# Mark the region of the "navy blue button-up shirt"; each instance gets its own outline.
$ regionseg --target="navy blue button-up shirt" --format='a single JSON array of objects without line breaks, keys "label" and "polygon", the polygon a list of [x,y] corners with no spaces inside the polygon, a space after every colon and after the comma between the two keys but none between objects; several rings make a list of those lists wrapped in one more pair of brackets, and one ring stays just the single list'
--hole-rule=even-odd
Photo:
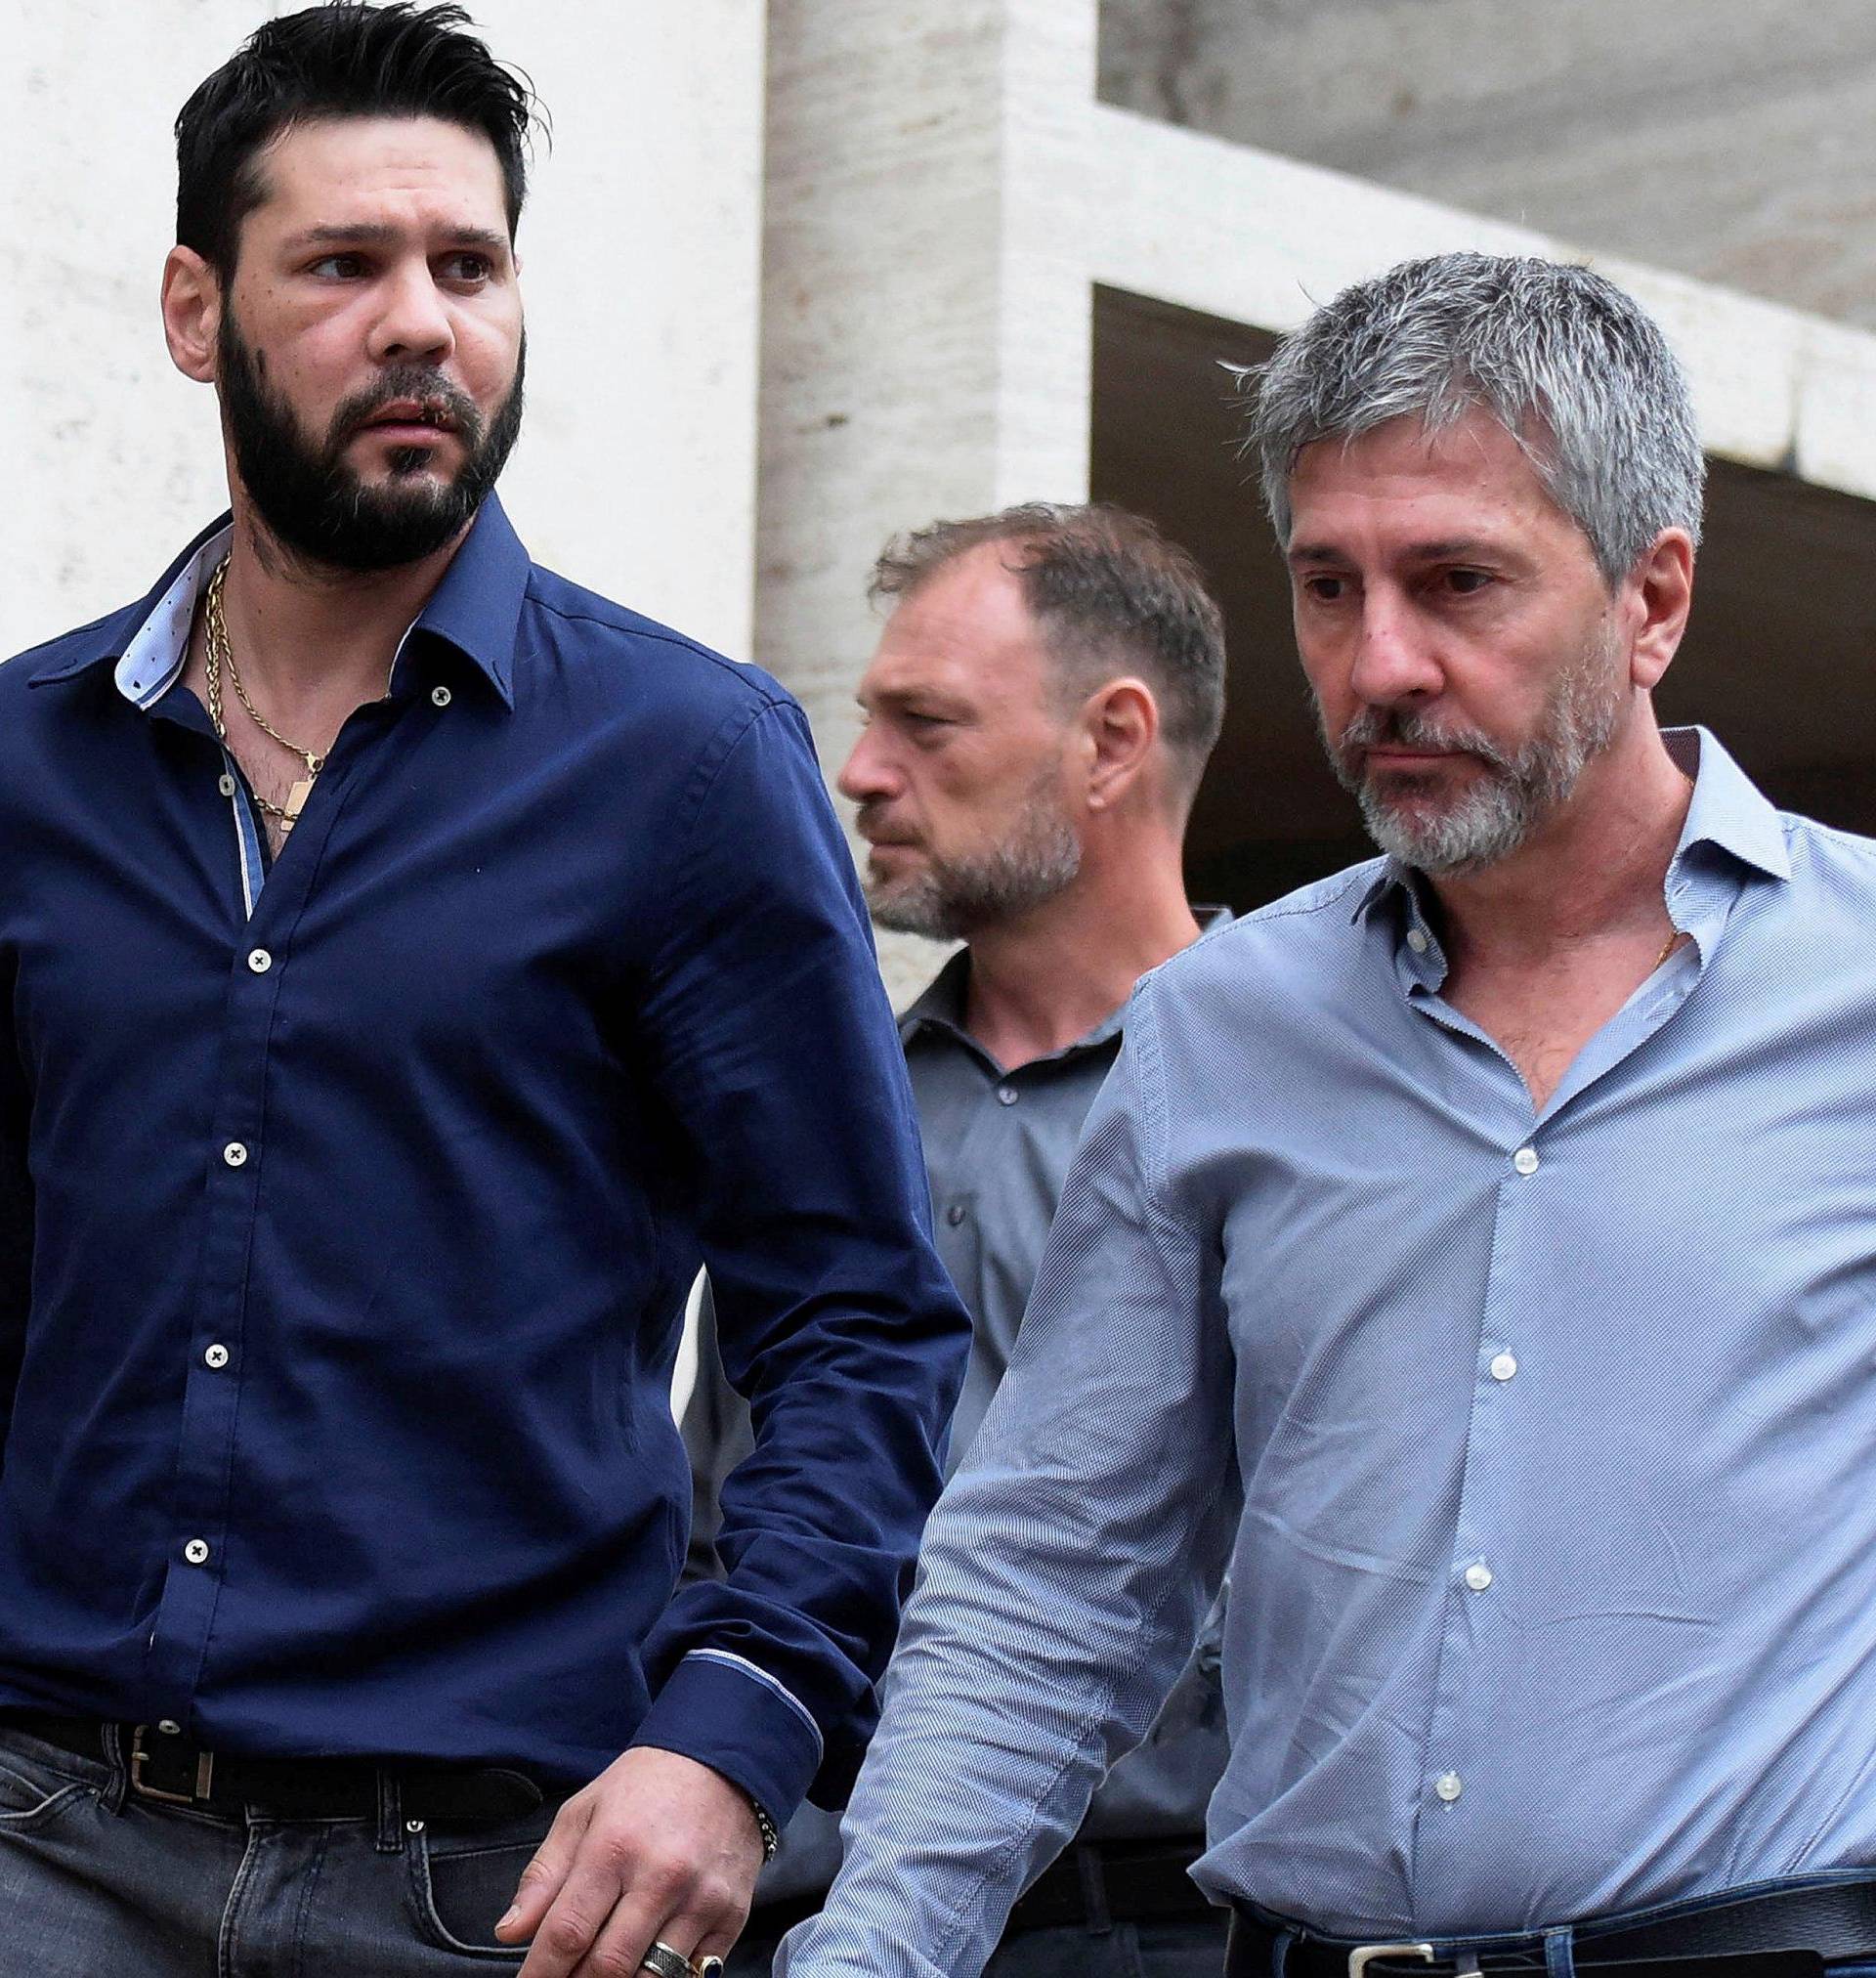
[{"label": "navy blue button-up shirt", "polygon": [[[534,567],[492,499],[401,648],[388,696],[350,717],[281,855],[267,868],[244,788],[181,676],[190,614],[226,531],[207,531],[140,604],[0,667],[0,1705],[179,1725],[215,1749],[497,1760],[578,1781],[635,1742],[703,1759],[785,1819],[814,1778],[836,1793],[855,1767],[962,1365],[967,1323],[935,1256],[905,1069],[853,876],[799,710],[775,683]],[[725,1354],[761,1430],[756,1455],[724,1493],[726,1582],[670,1598],[685,1546],[690,1479],[667,1395],[687,1286],[708,1260]]]}]

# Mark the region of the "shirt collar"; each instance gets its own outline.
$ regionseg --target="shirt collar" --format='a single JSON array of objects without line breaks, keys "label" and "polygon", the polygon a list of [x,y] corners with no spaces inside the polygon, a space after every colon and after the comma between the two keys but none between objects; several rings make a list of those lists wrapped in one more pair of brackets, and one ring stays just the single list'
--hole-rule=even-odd
[{"label": "shirt collar", "polygon": [[897,1019],[902,1044],[910,1042],[922,1026],[930,1025],[964,1035],[965,999],[969,968],[968,948],[959,948],[949,957],[935,977]]},{"label": "shirt collar", "polygon": [[1694,778],[1694,792],[1671,868],[1671,875],[1697,846],[1711,845],[1774,880],[1789,881],[1793,872],[1780,815],[1710,731],[1698,726],[1666,730],[1664,738],[1678,766]]},{"label": "shirt collar", "polygon": [[485,498],[468,535],[413,626],[446,640],[485,673],[509,709],[514,708],[514,658],[520,616],[531,579],[533,563],[492,492]]},{"label": "shirt collar", "polygon": [[[89,628],[87,637],[65,639],[30,678],[33,685],[66,679],[107,661],[114,664],[117,688],[138,707],[148,709],[163,696],[181,671],[189,627],[200,589],[227,546],[233,522],[226,513],[197,536],[173,562],[146,598]],[[485,499],[465,539],[411,629],[429,631],[456,649],[486,675],[509,708],[514,706],[513,660],[520,615],[531,576],[531,561],[493,493]]]},{"label": "shirt collar", "polygon": [[[1694,781],[1694,791],[1668,875],[1671,884],[1691,852],[1710,845],[1769,878],[1787,882],[1791,876],[1790,859],[1778,812],[1709,730],[1700,725],[1663,730],[1663,738],[1676,764]],[[1371,883],[1359,893],[1351,918],[1357,921],[1399,893],[1406,895],[1411,908],[1418,909],[1420,876],[1390,855],[1383,860]]]},{"label": "shirt collar", "polygon": [[[920,1029],[928,1026],[947,1032],[972,1049],[981,1051],[966,1028],[965,1015],[970,952],[966,946],[953,954],[921,995],[906,1010],[898,1021],[902,1044],[909,1044]],[[1092,1028],[1043,1061],[1049,1061],[1102,1046],[1122,1031],[1127,1006],[1124,1002]],[[1194,906],[1201,940],[1231,921],[1232,915],[1228,906]]]},{"label": "shirt collar", "polygon": [[141,710],[149,710],[168,692],[184,669],[196,602],[232,539],[232,524],[226,516],[193,543],[161,589],[160,595],[124,645],[114,666],[114,681],[119,693]]}]

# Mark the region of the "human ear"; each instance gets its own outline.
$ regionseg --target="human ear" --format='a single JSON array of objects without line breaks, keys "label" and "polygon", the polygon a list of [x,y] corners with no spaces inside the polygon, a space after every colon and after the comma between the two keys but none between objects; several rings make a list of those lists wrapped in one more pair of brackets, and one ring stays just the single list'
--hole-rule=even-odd
[{"label": "human ear", "polygon": [[221,280],[202,255],[180,244],[171,250],[164,264],[161,288],[161,311],[166,341],[173,363],[182,373],[197,382],[213,383],[216,379],[218,339],[223,307]]},{"label": "human ear", "polygon": [[1663,531],[1637,564],[1626,582],[1636,616],[1630,665],[1633,683],[1644,691],[1651,690],[1668,669],[1684,632],[1690,607],[1694,552],[1687,531],[1676,528]]},{"label": "human ear", "polygon": [[1157,706],[1150,689],[1137,678],[1126,677],[1108,682],[1085,703],[1082,718],[1091,751],[1086,800],[1092,809],[1106,808],[1118,801],[1134,783],[1150,757],[1161,731]]}]

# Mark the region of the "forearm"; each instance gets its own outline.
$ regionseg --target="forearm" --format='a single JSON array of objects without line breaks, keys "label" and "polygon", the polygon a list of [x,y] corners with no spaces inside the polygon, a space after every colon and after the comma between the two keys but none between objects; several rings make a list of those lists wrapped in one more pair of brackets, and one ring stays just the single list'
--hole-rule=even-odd
[{"label": "forearm", "polygon": [[688,1135],[699,1183],[698,1229],[710,1277],[723,1370],[748,1406],[753,1451],[720,1485],[719,1582],[687,1584],[646,1646],[656,1696],[640,1738],[714,1765],[785,1821],[817,1775],[830,1794],[844,1794],[874,1716],[874,1685],[889,1653],[924,1517],[938,1490],[944,1431],[962,1372],[969,1323],[931,1247],[926,1185],[903,1054],[876,972],[864,906],[797,711],[778,704],[725,739],[709,800],[668,890],[668,932],[659,945],[638,1027],[668,1110]]},{"label": "forearm", "polygon": [[[845,1865],[823,1918],[791,1942],[791,1973],[898,1971],[923,1978],[968,1978],[995,1950],[1013,1901],[1076,1832],[1106,1768],[1143,1736],[1194,1641],[1237,1508],[1231,1489],[1211,1489],[1202,1519],[1154,1518],[1150,1532],[1126,1501],[1101,1514],[1085,1500],[1102,1495],[1101,1480],[1090,1480],[1082,1505],[1063,1510],[1073,1478],[1038,1483],[1034,1472],[1006,1461],[967,1468],[952,1485],[928,1528],[919,1580],[885,1687],[886,1705],[842,1829]],[[1141,1476],[1138,1504],[1156,1493],[1153,1478]]]},{"label": "forearm", "polygon": [[825,1912],[789,1941],[790,1978],[897,1971],[911,1978],[973,1978],[996,1944],[1014,1899],[1073,1833],[1105,1768],[1142,1736],[1188,1654],[1229,1552],[1239,1506],[1231,1407],[1233,1357],[1216,1307],[1215,1241],[1159,1198],[1152,1068],[1130,1031],[1120,1061],[1089,1116],[1004,1383],[927,1531],[919,1578],[886,1686],[887,1704],[843,1830],[847,1860]]}]

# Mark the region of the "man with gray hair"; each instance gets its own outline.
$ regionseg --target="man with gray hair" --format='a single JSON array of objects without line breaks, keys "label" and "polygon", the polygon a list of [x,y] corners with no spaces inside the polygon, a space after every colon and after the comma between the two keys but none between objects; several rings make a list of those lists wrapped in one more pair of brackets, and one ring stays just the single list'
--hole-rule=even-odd
[{"label": "man with gray hair", "polygon": [[1579,268],[1464,254],[1408,264],[1341,294],[1285,343],[1262,374],[1251,430],[1293,586],[1297,639],[1331,756],[1386,855],[1247,917],[1146,977],[1075,1161],[1008,1379],[933,1521],[828,1910],[786,1947],[789,1978],[975,1972],[1010,1900],[1073,1827],[1092,1783],[1147,1721],[1229,1561],[1224,1684],[1233,1744],[1195,1878],[1233,1913],[1233,1978],[1535,1971],[1629,1978],[1755,1978],[1876,1968],[1876,1639],[1868,1624],[1876,1522],[1876,1215],[1868,1042],[1876,1032],[1876,846],[1774,810],[1706,731],[1662,732],[1651,704],[1688,613],[1703,471],[1684,377],[1654,323],[1609,281]]}]

